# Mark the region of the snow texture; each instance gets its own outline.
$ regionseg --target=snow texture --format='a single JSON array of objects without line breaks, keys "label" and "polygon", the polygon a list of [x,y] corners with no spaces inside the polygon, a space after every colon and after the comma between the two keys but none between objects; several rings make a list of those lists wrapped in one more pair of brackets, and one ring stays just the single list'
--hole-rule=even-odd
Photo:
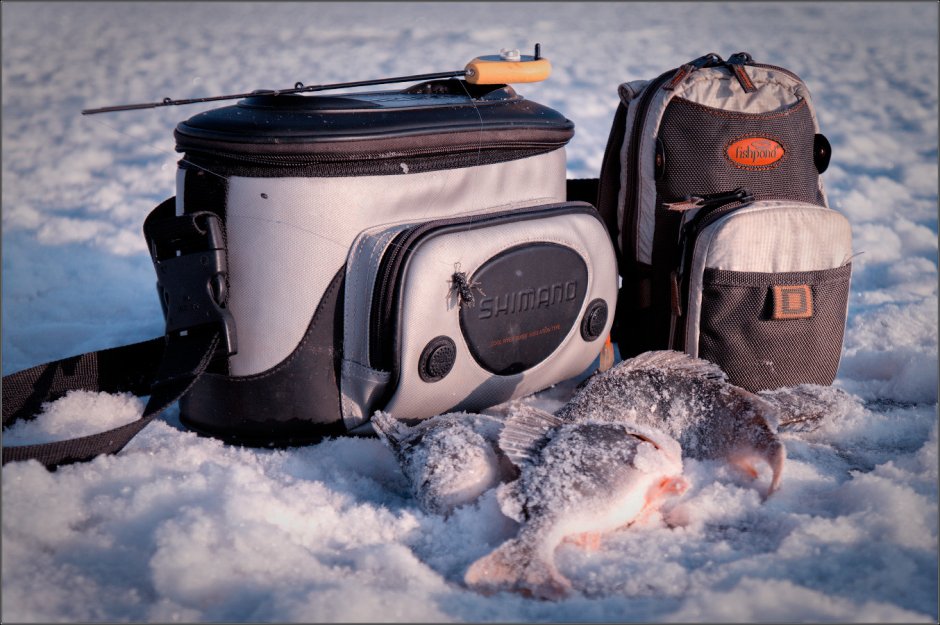
[{"label": "snow texture", "polygon": [[[384,621],[929,622],[938,620],[937,317],[938,4],[934,3],[413,3],[2,3],[2,9],[2,345],[4,374],[60,357],[159,336],[163,323],[140,230],[147,211],[174,193],[176,162],[172,133],[176,123],[215,104],[82,117],[81,108],[154,100],[456,69],[475,56],[541,42],[555,69],[547,83],[518,86],[519,93],[564,112],[578,127],[568,152],[569,177],[597,176],[621,82],[651,77],[707,52],[749,51],[758,60],[790,67],[807,81],[817,103],[821,127],[833,145],[833,163],[824,176],[831,205],[851,220],[856,255],[844,351],[830,413],[817,424],[781,431],[788,456],[781,489],[764,502],[754,482],[717,460],[685,459],[689,491],[643,523],[605,535],[599,551],[562,542],[554,561],[575,592],[560,602],[540,602],[512,594],[478,595],[461,583],[469,565],[517,533],[518,525],[500,512],[494,488],[446,517],[421,511],[391,451],[375,438],[343,438],[283,451],[236,448],[183,430],[174,411],[149,426],[121,454],[49,472],[34,463],[7,465],[2,475],[2,621],[81,621],[238,622]],[[8,445],[104,430],[140,412],[139,399],[75,393],[49,406],[35,422],[3,433]],[[561,385],[520,402],[553,412],[566,401],[574,385]]]}]

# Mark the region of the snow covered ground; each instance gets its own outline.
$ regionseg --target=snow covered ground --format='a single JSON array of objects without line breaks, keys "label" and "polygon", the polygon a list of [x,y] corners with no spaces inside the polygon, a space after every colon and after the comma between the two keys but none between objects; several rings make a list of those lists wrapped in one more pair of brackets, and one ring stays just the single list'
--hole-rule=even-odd
[{"label": "snow covered ground", "polygon": [[[340,439],[281,452],[233,448],[182,430],[173,414],[150,426],[119,455],[49,473],[36,464],[7,465],[2,474],[2,620],[7,621],[934,621],[938,620],[937,323],[938,6],[934,3],[526,3],[493,5],[474,3],[4,3],[2,7],[2,349],[4,374],[55,358],[158,336],[163,326],[140,228],[147,211],[174,192],[173,126],[211,104],[82,118],[81,108],[142,101],[456,69],[477,55],[541,42],[555,69],[548,83],[519,86],[521,94],[559,109],[578,124],[569,152],[569,177],[597,176],[620,81],[650,77],[706,52],[750,51],[758,60],[790,67],[808,81],[834,149],[833,164],[824,176],[833,206],[851,219],[857,256],[844,354],[836,385],[849,392],[825,426],[810,434],[786,434],[788,456],[782,489],[764,503],[754,487],[715,462],[685,462],[692,487],[668,515],[607,537],[597,552],[563,544],[557,562],[579,592],[561,603],[540,602],[507,595],[483,597],[461,587],[467,566],[515,531],[499,512],[492,491],[447,519],[420,512],[390,453],[375,439]],[[143,405],[135,398],[77,393],[51,405],[35,423],[5,432],[4,444],[71,436],[133,419]],[[566,394],[563,385],[527,401],[556,409]]]}]

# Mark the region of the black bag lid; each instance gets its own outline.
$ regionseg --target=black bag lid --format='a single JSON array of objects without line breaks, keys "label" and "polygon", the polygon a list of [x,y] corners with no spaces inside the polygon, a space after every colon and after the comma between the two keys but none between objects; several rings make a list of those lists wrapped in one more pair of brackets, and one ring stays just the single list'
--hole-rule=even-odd
[{"label": "black bag lid", "polygon": [[524,98],[507,85],[485,86],[471,85],[457,79],[426,82],[404,90],[328,95],[273,95],[269,92],[260,92],[233,105],[200,113],[177,125],[175,135],[178,151],[251,156],[316,154],[375,155],[391,150],[463,150],[481,147],[494,148],[500,145],[513,148],[552,149],[565,145],[573,136],[574,124],[557,111]]}]

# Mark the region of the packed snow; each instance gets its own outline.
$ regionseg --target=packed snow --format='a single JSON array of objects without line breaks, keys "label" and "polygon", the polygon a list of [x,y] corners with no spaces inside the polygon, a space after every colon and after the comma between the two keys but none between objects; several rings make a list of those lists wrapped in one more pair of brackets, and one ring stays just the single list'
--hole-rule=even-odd
[{"label": "packed snow", "polygon": [[[2,621],[89,621],[411,621],[681,621],[890,621],[938,621],[938,292],[938,4],[928,2],[810,3],[82,3],[2,3],[2,366],[4,375],[52,359],[159,336],[163,323],[140,227],[149,210],[175,192],[174,125],[213,104],[86,117],[81,108],[283,87],[458,69],[474,56],[541,43],[555,70],[547,83],[518,86],[520,94],[564,112],[578,127],[568,150],[569,178],[597,176],[621,82],[651,77],[704,53],[748,51],[759,61],[787,66],[803,77],[814,95],[823,131],[833,144],[833,161],[824,178],[832,207],[849,217],[856,254],[843,358],[834,389],[818,390],[833,407],[818,425],[781,432],[788,456],[780,489],[764,501],[765,472],[752,482],[724,462],[684,459],[689,489],[662,513],[604,537],[597,551],[562,542],[554,561],[576,592],[561,601],[539,601],[512,594],[479,595],[462,584],[468,566],[517,533],[518,525],[500,512],[494,488],[447,516],[422,511],[392,452],[376,438],[339,438],[283,451],[232,447],[182,429],[175,409],[150,425],[120,454],[50,472],[35,463],[9,464],[2,471]],[[58,439],[107,429],[139,415],[144,403],[130,396],[75,393],[47,406],[35,421],[4,431],[4,445]],[[575,386],[565,383],[519,403],[551,411],[562,406]]]}]

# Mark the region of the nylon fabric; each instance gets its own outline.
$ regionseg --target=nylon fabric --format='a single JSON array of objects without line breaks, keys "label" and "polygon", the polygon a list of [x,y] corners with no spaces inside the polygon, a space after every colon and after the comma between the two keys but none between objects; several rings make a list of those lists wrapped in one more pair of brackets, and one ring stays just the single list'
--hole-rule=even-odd
[{"label": "nylon fabric", "polygon": [[[683,81],[673,91],[661,90],[653,97],[641,135],[639,166],[642,184],[640,191],[636,232],[626,234],[635,238],[636,262],[651,264],[656,226],[654,209],[658,198],[655,192],[655,142],[659,134],[663,115],[673,98],[679,97],[702,105],[746,113],[775,112],[794,103],[801,98],[807,100],[813,130],[811,134],[818,133],[818,122],[806,86],[793,76],[779,70],[748,66],[747,71],[759,91],[748,95],[737,85],[731,73],[726,68],[704,68],[696,71]],[[818,189],[822,198],[822,204],[826,204],[823,187],[820,183]],[[766,86],[770,87],[764,96]],[[621,202],[620,213],[624,210]]]},{"label": "nylon fabric", "polygon": [[[639,80],[621,84],[618,90],[621,102],[628,107],[625,119],[625,129],[623,141],[620,148],[619,188],[617,204],[618,226],[618,232],[623,234],[624,228],[629,227],[629,221],[624,221],[627,217],[625,212],[626,194],[629,187],[631,174],[630,169],[630,150],[633,128],[636,121],[638,98],[651,81]],[[614,236],[615,241],[620,241],[622,237]]]},{"label": "nylon fabric", "polygon": [[140,395],[149,391],[149,385],[155,374],[157,364],[163,355],[163,337],[143,342],[79,355],[40,365],[18,372],[3,377],[2,424],[6,427],[19,420],[26,420],[32,418],[44,402],[53,401],[63,396],[70,390],[102,391],[111,393],[130,392]]},{"label": "nylon fabric", "polygon": [[703,276],[706,269],[772,273],[833,269],[847,264],[852,256],[850,225],[842,214],[828,208],[802,203],[778,201],[764,201],[755,203],[721,218],[700,233],[695,244],[688,281],[688,296],[685,335],[685,349],[691,356],[698,356],[700,328],[699,323],[703,306]]},{"label": "nylon fabric", "polygon": [[[743,272],[706,269],[703,278],[703,302],[700,323],[699,357],[719,364],[728,375],[731,382],[753,392],[800,384],[830,385],[835,378],[840,360],[851,271],[851,264],[823,271],[771,273]],[[813,314],[810,318],[781,320],[773,318],[772,285],[808,285],[812,294]]]},{"label": "nylon fabric", "polygon": [[[813,144],[815,132],[807,101],[803,100],[784,110],[769,114],[729,114],[723,110],[702,106],[677,96],[665,110],[659,136],[665,151],[665,171],[657,182],[655,192],[662,201],[674,201],[690,194],[710,194],[728,191],[740,187],[748,188],[756,200],[767,198],[796,200],[820,205],[824,204],[818,183],[818,174],[813,159]],[[766,137],[779,143],[777,162],[763,167],[747,167],[732,161],[727,154],[729,143],[744,137]],[[665,225],[657,219],[656,230]],[[668,235],[675,241],[677,236],[676,232]]]},{"label": "nylon fabric", "polygon": [[723,224],[721,231],[711,240],[707,263],[710,268],[740,271],[779,272],[807,271],[842,266],[852,255],[851,227],[847,219],[838,212],[825,208],[793,205],[782,202],[768,202],[752,211],[746,209]]},{"label": "nylon fabric", "polygon": [[[81,390],[112,392],[132,392],[139,395],[151,394],[142,415],[138,420],[110,430],[78,438],[41,444],[4,447],[2,462],[37,460],[48,468],[90,460],[99,455],[117,453],[151,421],[182,396],[211,363],[220,342],[220,332],[213,330],[208,332],[192,332],[183,340],[170,340],[164,348],[164,338],[86,354],[45,364],[4,378],[3,425],[8,426],[18,419],[27,419],[26,413],[32,406],[61,397],[69,390]],[[155,378],[165,380],[150,387],[149,382]]]},{"label": "nylon fabric", "polygon": [[[617,266],[612,246],[597,243],[610,241],[605,226],[597,217],[582,213],[561,215],[518,224],[504,224],[451,236],[440,236],[427,241],[412,256],[402,288],[408,295],[401,307],[400,379],[395,394],[384,408],[387,412],[407,418],[427,417],[454,410],[474,411],[536,392],[554,383],[580,374],[593,362],[603,346],[603,340],[587,342],[580,337],[580,321],[589,302],[599,297],[608,303],[609,312],[601,337],[609,333],[615,312],[617,288]],[[459,316],[450,293],[450,280],[456,262],[469,277],[486,261],[502,251],[521,244],[550,241],[570,248],[583,257],[588,268],[588,288],[577,319],[558,348],[542,362],[519,374],[495,376],[483,369],[471,356],[459,324]],[[444,381],[429,383],[420,379],[418,372],[420,354],[430,339],[441,335],[450,337],[457,344],[458,358]]]},{"label": "nylon fabric", "polygon": [[233,177],[229,179],[226,229],[228,241],[230,296],[229,305],[238,327],[239,353],[230,359],[230,371],[233,376],[253,375],[271,368],[288,356],[298,344],[328,283],[345,262],[347,251],[360,231],[378,224],[391,225],[475,212],[484,213],[509,204],[523,205],[551,201],[562,202],[565,198],[565,149],[561,148],[547,154],[498,164],[396,176],[370,176],[350,178],[251,178]]}]

